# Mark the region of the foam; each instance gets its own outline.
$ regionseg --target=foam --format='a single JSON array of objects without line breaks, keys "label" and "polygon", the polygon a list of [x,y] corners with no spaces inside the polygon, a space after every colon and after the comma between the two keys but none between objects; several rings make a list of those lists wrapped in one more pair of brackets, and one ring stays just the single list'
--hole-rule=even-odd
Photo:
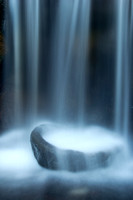
[{"label": "foam", "polygon": [[123,139],[118,136],[117,135],[117,134],[113,132],[108,130],[101,127],[93,126],[95,127],[79,128],[72,128],[64,127],[56,128],[50,132],[47,133],[43,135],[44,139],[50,143],[60,148],[64,149],[68,149],[81,151],[88,152],[95,152],[109,150],[113,148],[119,147],[124,145]]}]

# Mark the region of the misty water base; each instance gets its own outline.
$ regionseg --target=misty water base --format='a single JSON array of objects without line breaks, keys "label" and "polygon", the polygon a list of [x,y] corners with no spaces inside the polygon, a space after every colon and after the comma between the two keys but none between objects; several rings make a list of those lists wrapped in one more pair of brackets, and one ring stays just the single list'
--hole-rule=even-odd
[{"label": "misty water base", "polygon": [[[117,157],[116,161],[109,166],[109,167],[75,173],[64,171],[57,171],[45,169],[39,166],[36,161],[31,150],[30,143],[26,141],[27,135],[27,131],[23,130],[14,130],[7,134],[1,136],[0,141],[1,146],[0,151],[0,158],[1,162],[0,169],[0,195],[1,199],[38,199],[48,199],[49,197],[55,199],[65,198],[70,199],[76,199],[76,200],[81,198],[86,199],[90,198],[95,199],[102,199],[106,198],[115,199],[132,199],[132,194],[133,176],[132,172],[133,168],[133,161],[128,159],[124,156]],[[118,139],[118,144],[122,144],[122,141]],[[106,132],[106,129],[104,130],[98,127],[96,128]],[[112,142],[116,143],[112,137]],[[16,145],[13,145],[15,141]],[[112,145],[109,146],[112,148]],[[106,150],[106,144],[105,147]]]}]

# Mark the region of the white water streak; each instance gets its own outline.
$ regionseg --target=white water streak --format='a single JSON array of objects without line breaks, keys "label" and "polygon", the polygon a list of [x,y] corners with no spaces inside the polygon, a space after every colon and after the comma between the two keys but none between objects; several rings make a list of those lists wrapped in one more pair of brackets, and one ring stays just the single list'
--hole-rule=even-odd
[{"label": "white water streak", "polygon": [[9,6],[12,18],[13,26],[13,34],[14,52],[14,63],[15,77],[14,82],[15,80],[15,119],[17,124],[20,123],[22,111],[21,108],[21,103],[22,99],[21,94],[21,35],[20,18],[20,1],[16,0],[10,0],[9,2]]},{"label": "white water streak", "polygon": [[[127,154],[129,155],[129,127],[129,117],[130,97],[130,76],[129,72],[131,65],[131,46],[132,36],[131,32],[132,26],[129,22],[129,13],[131,8],[131,19],[132,17],[132,13],[133,11],[131,7],[130,9],[130,1],[128,0],[127,1],[123,0],[119,0],[118,2],[117,0],[118,17],[118,21],[117,26],[118,26],[117,45],[117,55],[116,76],[116,91],[115,98],[116,96],[115,103],[115,129],[119,134],[121,133],[125,137],[125,141],[127,145]],[[131,21],[132,23],[132,18]]]},{"label": "white water streak", "polygon": [[86,65],[87,55],[89,34],[90,12],[90,6],[91,0],[82,0],[84,1],[76,0],[72,1],[68,4],[68,0],[63,0],[59,2],[58,14],[55,25],[55,34],[53,37],[54,48],[53,49],[53,71],[54,77],[52,77],[53,85],[53,95],[55,112],[57,118],[61,119],[65,119],[67,116],[67,112],[70,111],[72,106],[71,103],[75,103],[73,102],[76,101],[77,107],[77,115],[78,121],[83,121],[84,111],[85,98],[85,94],[86,80],[85,81]]},{"label": "white water streak", "polygon": [[121,114],[122,100],[122,71],[123,55],[123,23],[123,15],[124,5],[123,0],[119,0],[121,1],[117,1],[118,14],[118,18],[117,27],[118,27],[117,34],[117,56],[116,73],[116,91],[115,95],[116,99],[115,108],[115,126],[116,132],[120,132],[121,124],[121,118],[122,112]]},{"label": "white water streak", "polygon": [[[39,0],[28,0],[26,3],[27,11],[27,34],[28,52],[28,74],[27,72],[28,78],[27,76],[28,81],[30,98],[31,102],[30,103],[29,113],[32,117],[32,121],[33,120],[35,119],[37,114],[38,90],[38,78],[39,52]],[[34,1],[34,3],[32,2]]]}]

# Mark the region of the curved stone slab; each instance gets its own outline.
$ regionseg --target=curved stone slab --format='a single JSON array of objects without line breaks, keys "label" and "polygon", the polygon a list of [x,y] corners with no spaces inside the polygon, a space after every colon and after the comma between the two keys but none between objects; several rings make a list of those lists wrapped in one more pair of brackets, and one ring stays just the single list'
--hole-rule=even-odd
[{"label": "curved stone slab", "polygon": [[51,132],[53,128],[57,128],[56,126],[52,125],[41,125],[43,126],[39,126],[32,131],[30,140],[31,144],[35,157],[40,165],[45,168],[55,170],[64,170],[76,172],[77,171],[91,170],[103,167],[106,167],[110,165],[113,161],[114,157],[120,153],[122,149],[118,148],[113,149],[115,150],[105,152],[103,151],[98,152],[94,153],[86,153],[78,151],[72,150],[66,150],[58,148],[55,146],[49,143],[44,139],[45,137],[45,133],[50,130]]}]

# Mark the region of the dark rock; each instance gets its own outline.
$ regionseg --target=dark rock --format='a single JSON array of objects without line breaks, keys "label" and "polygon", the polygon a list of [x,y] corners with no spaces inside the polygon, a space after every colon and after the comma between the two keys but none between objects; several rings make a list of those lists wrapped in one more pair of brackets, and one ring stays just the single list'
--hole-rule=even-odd
[{"label": "dark rock", "polygon": [[119,149],[115,149],[114,151],[101,152],[93,153],[86,153],[73,150],[66,150],[60,149],[53,145],[52,145],[45,140],[44,141],[43,137],[50,127],[52,132],[52,130],[51,125],[44,125],[36,128],[35,128],[31,134],[31,143],[32,147],[35,157],[40,165],[43,167],[50,169],[57,170],[64,170],[76,172],[77,171],[91,170],[99,168],[108,166],[112,161],[115,156],[119,151]]}]

